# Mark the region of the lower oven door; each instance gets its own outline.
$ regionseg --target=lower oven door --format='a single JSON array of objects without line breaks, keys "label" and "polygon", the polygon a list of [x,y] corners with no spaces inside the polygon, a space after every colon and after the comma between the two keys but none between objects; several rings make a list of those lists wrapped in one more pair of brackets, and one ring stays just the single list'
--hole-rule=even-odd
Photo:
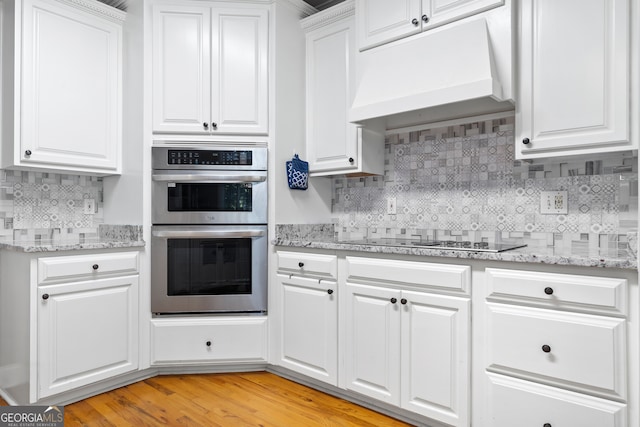
[{"label": "lower oven door", "polygon": [[152,266],[151,301],[151,311],[158,314],[189,313],[265,313],[267,309],[267,226],[230,225],[228,226],[152,226],[151,257]]}]

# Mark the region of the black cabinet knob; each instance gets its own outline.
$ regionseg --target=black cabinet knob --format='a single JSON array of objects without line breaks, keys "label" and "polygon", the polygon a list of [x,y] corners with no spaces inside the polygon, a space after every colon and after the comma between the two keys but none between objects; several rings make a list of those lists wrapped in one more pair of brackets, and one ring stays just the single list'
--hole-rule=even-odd
[{"label": "black cabinet knob", "polygon": [[428,23],[429,22],[429,18],[425,13],[421,18],[424,23]]},{"label": "black cabinet knob", "polygon": [[303,268],[304,267],[304,263],[303,262],[299,262],[298,264],[299,268]]},{"label": "black cabinet knob", "polygon": [[549,423],[545,423],[544,425],[543,423],[543,427],[551,427],[553,426]]},{"label": "black cabinet knob", "polygon": [[348,160],[350,164],[353,164],[354,162],[354,158],[352,157],[351,156]]},{"label": "black cabinet knob", "polygon": [[206,122],[204,122],[203,125],[204,129],[207,130],[209,126],[210,125]]},{"label": "black cabinet knob", "polygon": [[92,266],[93,270],[97,270],[99,269],[99,265],[97,264],[93,264]]},{"label": "black cabinet knob", "polygon": [[528,145],[530,143],[530,139],[528,138],[524,138],[522,141],[522,142],[524,145]]},{"label": "black cabinet knob", "polygon": [[206,341],[206,343],[205,343],[207,347],[211,347],[212,343],[211,341]]},{"label": "black cabinet knob", "polygon": [[395,304],[397,301],[397,299],[395,298],[391,298],[390,301],[391,303]]},{"label": "black cabinet knob", "polygon": [[46,294],[46,293],[42,295],[42,299],[44,300],[48,300],[49,298],[49,294]]},{"label": "black cabinet knob", "polygon": [[330,296],[332,294],[335,292],[331,289],[328,289],[327,292]]},{"label": "black cabinet knob", "polygon": [[213,122],[211,123],[212,129],[216,130],[218,126],[216,122]]},{"label": "black cabinet knob", "polygon": [[32,152],[31,150],[25,150],[25,156],[29,156],[33,153]]},{"label": "black cabinet knob", "polygon": [[546,287],[544,290],[545,294],[550,295],[552,295],[554,291],[553,288],[549,287]]},{"label": "black cabinet knob", "polygon": [[411,23],[415,26],[418,26],[419,24],[419,22],[417,18],[413,18],[415,19],[412,19]]},{"label": "black cabinet knob", "polygon": [[402,298],[400,302],[402,303],[400,304],[406,305],[408,301],[406,300],[408,299]]},{"label": "black cabinet knob", "polygon": [[546,353],[550,353],[551,352],[551,348],[550,346],[545,344],[545,345],[542,346],[542,351]]}]

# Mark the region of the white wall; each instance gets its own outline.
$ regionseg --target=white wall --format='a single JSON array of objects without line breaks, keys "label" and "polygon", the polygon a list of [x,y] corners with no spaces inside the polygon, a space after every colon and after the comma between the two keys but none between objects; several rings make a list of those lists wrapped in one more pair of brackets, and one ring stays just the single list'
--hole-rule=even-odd
[{"label": "white wall", "polygon": [[314,178],[310,180],[309,189],[305,191],[288,189],[285,167],[285,162],[291,158],[294,152],[299,154],[301,159],[306,159],[305,140],[305,38],[298,20],[303,17],[284,2],[277,2],[275,8],[275,54],[270,57],[275,63],[275,83],[274,100],[271,104],[271,159],[270,166],[272,210],[274,214],[271,218],[277,223],[315,223],[330,222],[331,206],[331,178]]}]

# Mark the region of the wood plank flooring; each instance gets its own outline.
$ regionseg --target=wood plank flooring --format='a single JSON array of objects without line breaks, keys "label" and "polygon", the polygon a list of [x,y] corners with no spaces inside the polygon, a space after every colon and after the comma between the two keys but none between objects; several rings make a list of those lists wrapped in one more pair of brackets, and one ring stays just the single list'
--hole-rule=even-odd
[{"label": "wood plank flooring", "polygon": [[[182,375],[159,376],[142,381],[65,406],[65,427],[80,426],[98,427],[150,426],[221,427],[230,426],[255,426],[294,427],[337,426],[379,427],[409,426],[402,422],[346,401],[309,388],[267,372]],[[0,405],[7,404],[0,398]]]}]

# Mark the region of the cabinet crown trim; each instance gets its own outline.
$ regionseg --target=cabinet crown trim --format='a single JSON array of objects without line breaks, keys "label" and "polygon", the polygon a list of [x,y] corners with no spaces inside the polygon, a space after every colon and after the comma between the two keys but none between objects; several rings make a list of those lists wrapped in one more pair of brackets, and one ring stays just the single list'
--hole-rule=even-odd
[{"label": "cabinet crown trim", "polygon": [[57,0],[58,2],[69,5],[74,7],[83,9],[84,11],[103,18],[113,21],[117,23],[121,23],[126,20],[127,13],[108,5],[101,3],[96,0]]},{"label": "cabinet crown trim", "polygon": [[347,17],[355,15],[355,4],[354,0],[347,0],[335,6],[310,16],[300,21],[300,25],[305,32],[311,31],[323,26],[328,25],[341,20]]}]

